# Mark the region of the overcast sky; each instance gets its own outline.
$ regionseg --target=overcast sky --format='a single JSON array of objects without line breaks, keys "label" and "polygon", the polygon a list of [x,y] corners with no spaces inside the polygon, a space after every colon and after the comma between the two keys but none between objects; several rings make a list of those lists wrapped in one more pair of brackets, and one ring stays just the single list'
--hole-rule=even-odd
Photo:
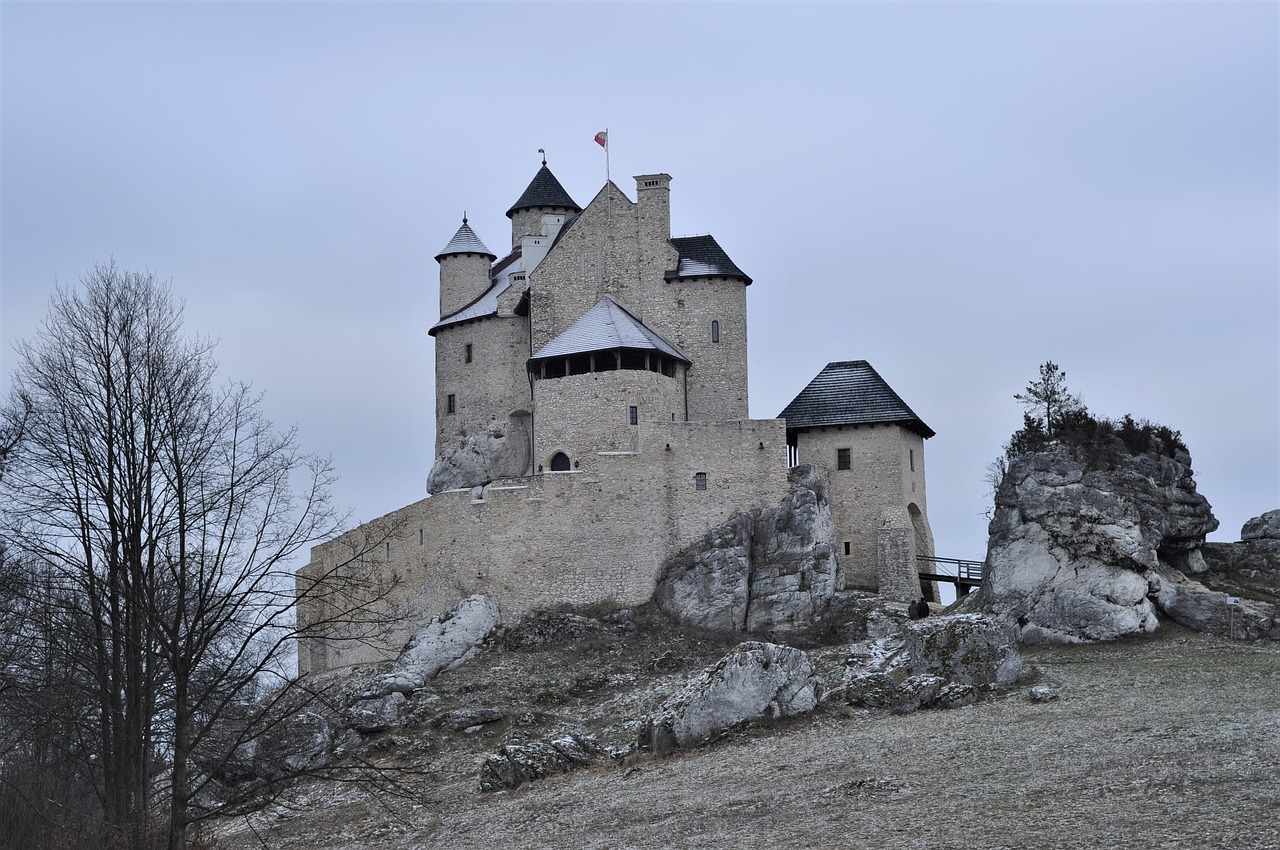
[{"label": "overcast sky", "polygon": [[610,129],[613,179],[634,199],[634,174],[670,172],[674,236],[710,232],[749,276],[751,415],[773,418],[829,360],[868,359],[937,435],[927,443],[928,507],[939,555],[982,558],[986,547],[984,470],[1022,418],[1014,398],[1046,359],[1056,361],[1095,414],[1144,416],[1181,430],[1193,454],[1198,483],[1223,525],[1211,539],[1236,540],[1244,520],[1280,506],[1280,263],[1277,166],[1279,5],[1271,2],[797,3],[5,3],[0,4],[3,64],[2,186],[3,372],[7,388],[13,341],[34,335],[55,281],[72,285],[98,261],[157,273],[186,301],[188,328],[217,337],[225,376],[254,381],[279,426],[298,425],[303,446],[337,462],[336,502],[364,521],[422,497],[433,446],[431,324],[438,318],[437,254],[467,212],[473,229],[498,254],[510,245],[506,211],[536,172],[545,147],[551,169],[581,205],[604,184],[605,160],[592,135]]}]

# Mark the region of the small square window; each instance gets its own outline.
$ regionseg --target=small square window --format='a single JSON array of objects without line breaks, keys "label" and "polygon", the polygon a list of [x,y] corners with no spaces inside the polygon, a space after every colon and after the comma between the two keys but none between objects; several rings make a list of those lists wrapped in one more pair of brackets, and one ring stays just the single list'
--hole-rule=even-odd
[{"label": "small square window", "polygon": [[628,418],[629,424],[634,426],[638,424],[638,407],[633,405],[628,407]]},{"label": "small square window", "polygon": [[473,359],[473,349],[472,344],[469,343],[465,345],[465,363],[471,363]]},{"label": "small square window", "polygon": [[851,450],[848,448],[837,449],[837,470],[851,470]]},{"label": "small square window", "polygon": [[695,489],[698,490],[703,491],[707,489],[707,473],[700,472],[695,474]]},{"label": "small square window", "polygon": [[447,397],[447,413],[452,414],[456,413],[456,394],[449,394]]}]

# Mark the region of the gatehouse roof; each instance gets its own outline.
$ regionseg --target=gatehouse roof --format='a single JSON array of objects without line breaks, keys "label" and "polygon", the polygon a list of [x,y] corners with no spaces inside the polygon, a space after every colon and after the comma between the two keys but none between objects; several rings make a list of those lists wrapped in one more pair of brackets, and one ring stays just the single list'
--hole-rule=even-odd
[{"label": "gatehouse roof", "polygon": [[866,360],[831,362],[805,387],[778,416],[786,420],[788,431],[840,425],[866,425],[884,423],[900,424],[927,439],[936,434],[908,406]]}]

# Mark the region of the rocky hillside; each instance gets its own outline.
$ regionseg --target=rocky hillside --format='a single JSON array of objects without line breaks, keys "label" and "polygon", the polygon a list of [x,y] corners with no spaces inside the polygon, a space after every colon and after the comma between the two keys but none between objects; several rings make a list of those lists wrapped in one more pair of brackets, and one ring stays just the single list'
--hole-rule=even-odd
[{"label": "rocky hillside", "polygon": [[[810,716],[735,727],[710,744],[667,756],[639,752],[620,759],[601,756],[572,772],[498,791],[481,791],[481,766],[504,746],[577,734],[590,734],[607,750],[635,742],[644,718],[732,648],[735,641],[677,626],[645,612],[613,612],[606,615],[550,614],[490,639],[475,657],[408,696],[395,726],[353,736],[334,766],[363,764],[381,771],[379,787],[314,780],[291,784],[276,801],[249,817],[219,821],[212,832],[221,848],[384,848],[693,847],[796,848],[822,846],[965,848],[1086,847],[1280,847],[1280,823],[1260,813],[1280,811],[1280,645],[1272,641],[1246,643],[1201,635],[1164,621],[1156,634],[1107,644],[1029,648],[1019,682],[967,707],[908,713],[850,705],[838,695],[824,699]],[[807,650],[816,673],[840,686],[848,643]]]}]

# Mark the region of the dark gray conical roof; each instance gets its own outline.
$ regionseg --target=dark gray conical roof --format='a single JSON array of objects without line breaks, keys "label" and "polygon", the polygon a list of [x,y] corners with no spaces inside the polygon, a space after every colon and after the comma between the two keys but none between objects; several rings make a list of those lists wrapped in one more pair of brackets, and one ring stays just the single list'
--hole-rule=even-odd
[{"label": "dark gray conical roof", "polygon": [[935,432],[918,417],[866,360],[830,362],[778,416],[786,420],[788,431],[841,425],[898,424],[926,438],[933,437]]},{"label": "dark gray conical roof", "polygon": [[537,207],[554,207],[567,208],[579,213],[582,209],[576,204],[549,169],[544,163],[524,192],[506,214],[510,219],[517,211]]},{"label": "dark gray conical roof", "polygon": [[461,226],[447,245],[434,257],[438,262],[442,257],[453,254],[466,253],[480,254],[489,256],[492,260],[496,259],[496,255],[488,249],[470,227],[465,216]]}]

